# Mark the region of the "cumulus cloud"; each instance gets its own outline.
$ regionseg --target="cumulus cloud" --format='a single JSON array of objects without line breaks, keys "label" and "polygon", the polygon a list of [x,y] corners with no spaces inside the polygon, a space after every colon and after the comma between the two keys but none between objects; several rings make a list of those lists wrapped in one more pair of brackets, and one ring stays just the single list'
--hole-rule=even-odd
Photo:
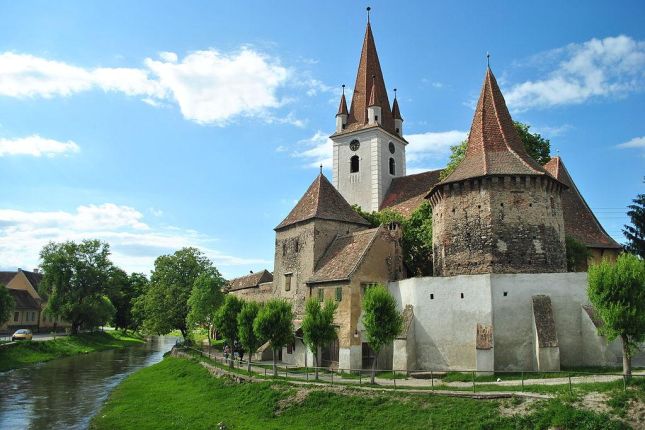
[{"label": "cumulus cloud", "polygon": [[431,158],[435,160],[439,159],[444,160],[450,153],[450,147],[461,143],[467,136],[467,131],[452,130],[440,132],[429,132],[407,135],[406,138],[410,144],[406,148],[406,160],[411,163],[420,162]]},{"label": "cumulus cloud", "polygon": [[35,134],[27,137],[17,138],[12,139],[0,138],[0,157],[12,155],[26,155],[38,157],[44,156],[51,157],[59,155],[65,155],[79,152],[80,148],[75,142],[71,141],[63,142],[51,139],[45,138]]},{"label": "cumulus cloud", "polygon": [[639,149],[643,151],[643,155],[645,155],[645,136],[641,136],[643,137],[636,137],[626,142],[617,145],[617,148],[624,149]]},{"label": "cumulus cloud", "polygon": [[531,63],[552,69],[545,79],[525,81],[512,87],[505,94],[506,102],[515,110],[523,110],[531,108],[541,108],[561,105],[582,103],[593,98],[616,96],[621,96],[630,92],[642,90],[645,85],[645,75],[643,71],[645,64],[645,42],[636,40],[624,35],[601,39],[594,38],[581,44],[574,43],[565,47],[546,52],[534,57]]},{"label": "cumulus cloud", "polygon": [[306,139],[300,140],[297,144],[296,149],[290,154],[294,157],[304,159],[306,167],[318,167],[322,164],[326,168],[332,168],[333,160],[333,143],[326,133],[318,130],[314,135]]},{"label": "cumulus cloud", "polygon": [[71,212],[61,211],[27,211],[7,209],[0,209],[0,267],[9,269],[17,267],[30,268],[37,266],[41,248],[50,241],[81,240],[89,238],[97,238],[108,242],[111,246],[113,261],[125,270],[147,272],[153,267],[154,259],[160,255],[173,252],[181,247],[190,246],[198,247],[219,266],[232,266],[270,263],[260,259],[249,259],[228,255],[212,248],[214,239],[192,230],[168,226],[154,227],[144,222],[144,215],[135,208],[109,203],[98,205],[84,205]]},{"label": "cumulus cloud", "polygon": [[[267,112],[281,106],[284,102],[277,96],[278,89],[286,83],[289,73],[288,69],[280,65],[278,60],[248,48],[243,48],[237,52],[227,54],[213,49],[203,50],[190,53],[181,59],[174,52],[161,52],[158,59],[146,58],[142,68],[85,68],[27,54],[5,52],[0,54],[0,95],[19,98],[34,97],[52,98],[97,89],[109,92],[119,92],[129,96],[135,96],[152,106],[160,106],[167,102],[176,102],[183,116],[187,119],[202,124],[224,125],[234,117],[245,116],[272,118]],[[309,85],[319,88],[324,84],[317,81]],[[296,123],[296,119],[290,118],[286,123]]]}]

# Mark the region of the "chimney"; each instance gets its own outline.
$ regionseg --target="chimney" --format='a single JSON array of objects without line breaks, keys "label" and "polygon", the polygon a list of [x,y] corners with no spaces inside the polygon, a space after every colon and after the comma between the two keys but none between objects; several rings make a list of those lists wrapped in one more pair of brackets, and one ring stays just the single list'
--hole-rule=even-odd
[{"label": "chimney", "polygon": [[39,269],[38,268],[34,268],[33,271],[34,273],[39,274]]}]

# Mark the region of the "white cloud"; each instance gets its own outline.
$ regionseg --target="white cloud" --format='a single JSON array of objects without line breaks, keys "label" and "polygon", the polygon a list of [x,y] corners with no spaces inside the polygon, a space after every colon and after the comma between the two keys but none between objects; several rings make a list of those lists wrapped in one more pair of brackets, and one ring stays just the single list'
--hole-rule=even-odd
[{"label": "white cloud", "polygon": [[333,143],[326,134],[321,131],[317,131],[314,135],[309,138],[301,140],[297,144],[297,148],[291,155],[294,157],[306,159],[306,167],[318,167],[322,164],[326,168],[332,168]]},{"label": "white cloud", "polygon": [[617,145],[617,148],[624,149],[634,149],[632,148],[640,149],[644,151],[645,151],[645,136],[641,136],[643,137],[636,137],[626,142]]},{"label": "white cloud", "polygon": [[420,162],[429,158],[444,160],[450,153],[450,147],[460,143],[467,137],[467,131],[452,130],[441,132],[429,132],[407,135],[406,138],[409,143],[406,148],[406,160],[410,163]]},{"label": "white cloud", "polygon": [[32,135],[27,137],[10,139],[0,138],[0,157],[11,155],[27,155],[39,157],[43,156],[52,157],[58,155],[64,155],[79,152],[80,148],[75,142],[71,141],[63,142],[51,139],[44,138],[38,135]]},{"label": "white cloud", "polygon": [[531,64],[546,62],[552,70],[546,79],[527,81],[514,86],[504,94],[507,102],[514,110],[523,110],[536,107],[540,108],[561,105],[582,103],[593,98],[625,95],[630,92],[642,90],[645,85],[645,75],[643,71],[645,64],[645,42],[622,35],[600,39],[592,39],[581,44],[573,44],[535,56],[530,60]]},{"label": "white cloud", "polygon": [[112,260],[125,270],[147,272],[152,269],[155,258],[160,255],[173,252],[181,247],[190,246],[198,247],[218,266],[232,266],[270,263],[261,259],[247,259],[228,255],[212,248],[214,239],[192,230],[169,226],[153,227],[144,222],[142,213],[131,207],[108,203],[100,205],[91,205],[79,206],[74,212],[58,211],[23,211],[0,208],[0,266],[7,269],[16,267],[31,268],[38,266],[39,253],[43,246],[50,241],[81,240],[89,238],[97,238],[110,244],[112,252]]},{"label": "white cloud", "polygon": [[[237,116],[249,116],[271,119],[270,110],[280,107],[285,101],[278,99],[277,90],[287,82],[289,71],[275,59],[248,48],[243,48],[238,52],[225,54],[213,49],[192,52],[180,60],[177,54],[172,52],[160,52],[158,61],[147,57],[142,68],[84,68],[27,54],[5,52],[0,54],[0,95],[19,98],[69,96],[76,93],[97,89],[139,97],[149,105],[160,106],[169,101],[175,101],[186,119],[202,124],[223,125]],[[307,84],[313,88],[322,89],[324,85],[317,81]],[[284,122],[299,125],[302,121],[289,117]]]}]

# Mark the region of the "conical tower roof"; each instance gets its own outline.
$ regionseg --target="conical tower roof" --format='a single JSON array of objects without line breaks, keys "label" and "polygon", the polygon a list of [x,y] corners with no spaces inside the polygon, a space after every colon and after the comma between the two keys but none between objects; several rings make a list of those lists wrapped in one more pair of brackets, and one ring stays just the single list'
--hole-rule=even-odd
[{"label": "conical tower roof", "polygon": [[380,127],[395,135],[394,120],[392,115],[382,72],[370,23],[368,21],[364,38],[350,109],[346,129],[342,132],[349,132],[359,130],[368,126],[368,121],[367,108],[370,102],[370,97],[372,93],[372,85],[376,87],[375,101],[377,105],[381,107],[381,114]]},{"label": "conical tower roof", "polygon": [[347,104],[344,92],[343,91],[340,102],[338,110],[337,115],[343,115],[341,114],[348,115],[348,111]]},{"label": "conical tower roof", "polygon": [[516,130],[502,94],[491,70],[488,67],[470,131],[465,157],[455,169],[442,183],[454,182],[466,179],[494,175],[549,175],[542,166],[529,156],[525,149],[520,137]]},{"label": "conical tower roof", "polygon": [[398,103],[398,101],[395,94],[395,97],[393,102],[392,111],[393,117],[396,121],[396,119],[403,120],[403,119],[401,115]]},{"label": "conical tower roof", "polygon": [[286,218],[274,229],[279,230],[294,224],[313,219],[322,219],[338,221],[369,226],[370,224],[356,212],[321,172]]}]

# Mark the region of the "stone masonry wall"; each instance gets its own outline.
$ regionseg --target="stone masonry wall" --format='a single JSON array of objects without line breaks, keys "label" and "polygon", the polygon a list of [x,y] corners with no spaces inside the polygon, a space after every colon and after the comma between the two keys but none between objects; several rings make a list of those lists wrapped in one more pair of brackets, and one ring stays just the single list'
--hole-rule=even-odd
[{"label": "stone masonry wall", "polygon": [[566,271],[566,261],[564,239],[564,226],[560,195],[560,185],[551,179],[527,176],[517,177],[506,176],[485,178],[444,185],[443,189],[433,196],[433,251],[435,276],[451,276],[463,274],[502,273],[539,273],[562,272]]}]

